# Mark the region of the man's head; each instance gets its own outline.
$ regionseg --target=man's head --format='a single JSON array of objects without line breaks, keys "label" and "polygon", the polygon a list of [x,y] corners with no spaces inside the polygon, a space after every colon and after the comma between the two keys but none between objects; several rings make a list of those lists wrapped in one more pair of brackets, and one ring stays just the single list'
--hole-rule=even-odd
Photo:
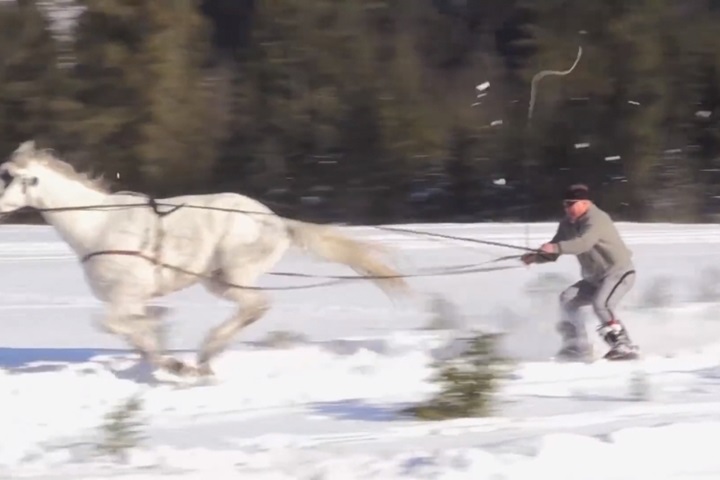
[{"label": "man's head", "polygon": [[591,204],[589,189],[585,184],[574,184],[567,188],[564,193],[563,200],[563,206],[567,216],[572,222],[587,212]]}]

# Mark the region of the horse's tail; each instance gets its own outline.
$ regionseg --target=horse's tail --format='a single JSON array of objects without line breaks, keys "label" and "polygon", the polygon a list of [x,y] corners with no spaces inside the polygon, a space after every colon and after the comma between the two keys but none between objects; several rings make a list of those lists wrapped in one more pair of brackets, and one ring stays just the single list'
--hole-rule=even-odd
[{"label": "horse's tail", "polygon": [[396,293],[409,294],[409,288],[404,278],[395,270],[381,261],[375,254],[388,251],[381,246],[357,240],[345,235],[334,227],[288,219],[284,219],[292,244],[325,260],[345,264],[361,275],[366,276],[390,296]]}]

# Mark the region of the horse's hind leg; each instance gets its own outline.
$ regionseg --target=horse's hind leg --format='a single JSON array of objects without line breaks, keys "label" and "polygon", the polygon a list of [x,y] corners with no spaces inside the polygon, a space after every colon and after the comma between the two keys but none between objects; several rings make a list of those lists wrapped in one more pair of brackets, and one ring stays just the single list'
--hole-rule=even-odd
[{"label": "horse's hind leg", "polygon": [[270,307],[270,297],[259,288],[254,287],[257,278],[271,268],[281,257],[289,245],[289,240],[274,232],[264,243],[242,248],[244,255],[238,256],[232,247],[220,254],[222,269],[215,272],[214,276],[203,281],[204,286],[214,295],[235,302],[238,306],[232,316],[211,330],[204,339],[198,351],[197,373],[201,375],[212,375],[211,362],[216,356],[225,351],[237,334],[244,328],[262,318]]},{"label": "horse's hind leg", "polygon": [[219,295],[226,299],[235,301],[239,304],[237,309],[232,316],[211,330],[204,340],[198,353],[198,373],[202,375],[212,375],[211,362],[217,355],[225,351],[234,338],[242,329],[263,317],[270,307],[268,295],[258,290],[231,288],[218,283],[213,284],[207,283],[207,288],[214,293]]}]

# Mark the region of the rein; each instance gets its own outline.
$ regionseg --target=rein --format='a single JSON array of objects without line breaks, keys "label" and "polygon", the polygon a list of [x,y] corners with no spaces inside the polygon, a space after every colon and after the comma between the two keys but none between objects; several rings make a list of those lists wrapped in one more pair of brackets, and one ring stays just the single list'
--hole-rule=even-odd
[{"label": "rein", "polygon": [[203,273],[195,272],[173,265],[162,262],[155,258],[139,251],[127,250],[101,250],[86,255],[81,258],[81,263],[85,263],[95,257],[109,255],[133,256],[147,261],[158,267],[171,270],[198,278],[215,281],[221,283],[225,286],[233,288],[253,290],[292,290],[321,287],[340,283],[344,281],[361,280],[376,280],[426,277],[475,273],[505,270],[519,268],[518,266],[480,267],[482,266],[510,258],[518,258],[515,256],[498,258],[490,261],[472,265],[463,265],[438,269],[425,269],[426,273],[395,275],[367,275],[363,276],[355,275],[318,275],[293,272],[267,272],[268,275],[302,278],[323,278],[329,281],[308,285],[281,287],[262,287],[238,285]]},{"label": "rein", "polygon": [[[162,262],[159,257],[160,241],[154,257],[140,251],[113,249],[92,252],[82,257],[80,261],[85,263],[99,256],[109,255],[134,256],[149,262],[160,269],[166,269],[198,278],[216,281],[228,287],[252,290],[293,290],[313,288],[337,284],[344,281],[413,278],[481,273],[522,268],[522,266],[490,266],[492,264],[508,260],[518,260],[523,255],[511,255],[498,257],[481,263],[422,269],[419,273],[398,275],[376,276],[344,275],[317,275],[293,272],[266,272],[270,275],[298,278],[323,278],[327,281],[312,284],[281,287],[262,287],[238,285],[204,273],[194,272],[184,268]],[[159,221],[164,217],[184,208],[189,208],[255,215],[277,215],[272,212],[260,212],[229,208],[159,202],[155,198],[148,196],[148,202],[110,205],[91,205],[64,207],[36,208],[40,212],[56,212],[86,210],[104,210],[122,208],[150,207],[157,216]],[[401,233],[417,236],[423,236],[513,249],[540,255],[546,255],[538,250],[512,244],[422,231],[395,227],[373,226],[377,230]],[[161,211],[163,207],[169,207],[169,210]]]}]

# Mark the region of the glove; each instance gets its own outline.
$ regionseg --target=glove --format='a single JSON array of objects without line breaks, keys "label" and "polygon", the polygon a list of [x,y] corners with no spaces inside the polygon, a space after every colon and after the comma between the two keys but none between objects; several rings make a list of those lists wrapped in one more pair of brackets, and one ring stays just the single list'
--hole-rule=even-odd
[{"label": "glove", "polygon": [[537,254],[533,253],[526,253],[521,256],[521,261],[526,265],[528,265],[536,262],[537,260]]}]

